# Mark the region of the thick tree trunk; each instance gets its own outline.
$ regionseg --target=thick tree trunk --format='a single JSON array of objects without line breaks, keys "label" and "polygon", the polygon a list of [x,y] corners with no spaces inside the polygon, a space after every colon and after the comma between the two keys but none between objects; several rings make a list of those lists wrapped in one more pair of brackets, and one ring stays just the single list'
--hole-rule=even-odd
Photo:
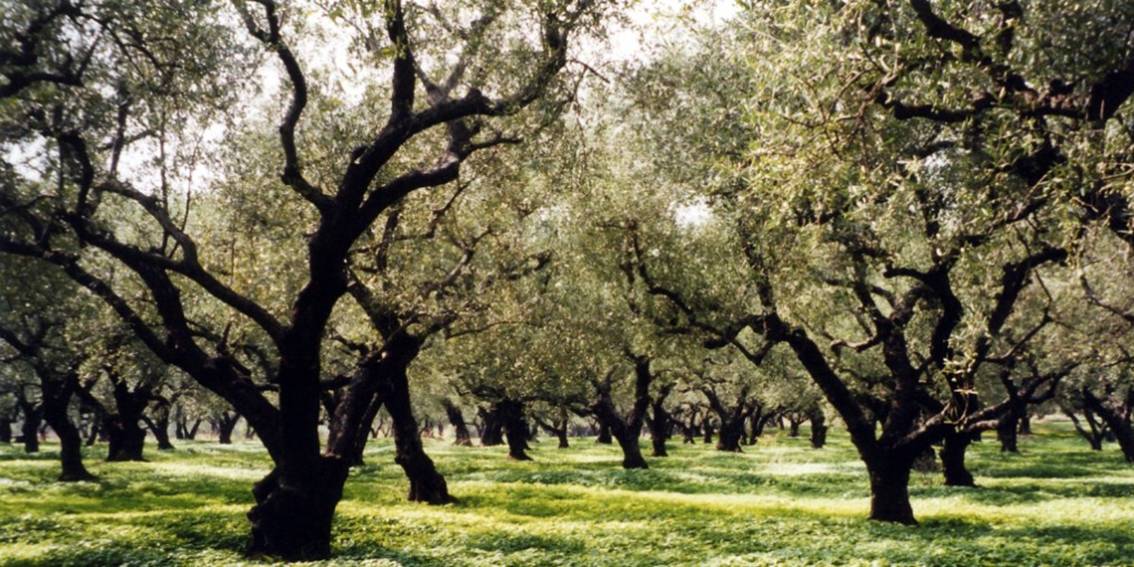
[{"label": "thick tree trunk", "polygon": [[558,443],[556,448],[562,449],[566,449],[570,448],[569,442],[568,431],[567,426],[555,430],[555,434],[557,438]]},{"label": "thick tree trunk", "polygon": [[65,412],[61,415],[55,416],[47,416],[48,421],[58,437],[60,442],[60,451],[62,471],[59,480],[64,482],[89,481],[97,479],[84,466],[82,460],[82,449],[83,441],[78,430],[68,418]]},{"label": "thick tree trunk", "polygon": [[870,519],[878,521],[892,522],[910,525],[916,524],[909,498],[908,487],[912,464],[911,460],[888,457],[879,457],[867,462],[870,477],[871,497]]},{"label": "thick tree trunk", "polygon": [[949,433],[944,437],[943,446],[940,452],[943,473],[946,486],[965,487],[971,487],[975,486],[974,478],[967,468],[965,462],[966,451],[972,440],[972,436],[965,433]]},{"label": "thick tree trunk", "polygon": [[691,425],[682,425],[682,440],[683,444],[691,444],[695,443],[698,431],[697,431],[695,426],[690,424]]},{"label": "thick tree trunk", "polygon": [[413,414],[407,376],[404,368],[389,372],[389,388],[385,395],[387,411],[392,419],[396,450],[395,460],[403,469],[410,483],[408,500],[433,504],[445,504],[454,500],[448,492],[447,483],[423,448],[418,424]]},{"label": "thick tree trunk", "polygon": [[997,428],[997,436],[1001,445],[1000,452],[1018,453],[1018,439],[1017,435],[1019,418],[1010,412],[1002,418]]},{"label": "thick tree trunk", "polygon": [[1023,435],[1030,435],[1032,434],[1030,414],[1025,410],[1020,417],[1018,428],[1018,434]]},{"label": "thick tree trunk", "polygon": [[471,436],[461,410],[458,406],[448,399],[443,399],[442,403],[448,419],[454,429],[455,435],[455,444],[462,446],[471,446]]},{"label": "thick tree trunk", "polygon": [[6,418],[0,418],[0,443],[6,444],[10,444],[12,440],[12,419],[4,417]]},{"label": "thick tree trunk", "polygon": [[232,443],[232,435],[240,418],[239,414],[224,412],[214,420],[214,427],[218,436],[218,443],[227,445]]},{"label": "thick tree trunk", "polygon": [[254,557],[265,556],[276,557],[289,561],[305,561],[323,559],[330,555],[332,520],[347,477],[348,465],[337,457],[319,457],[315,466],[304,475],[297,475],[296,481],[282,482],[277,468],[254,486],[253,493],[256,503],[248,514],[251,525],[251,539],[247,549],[248,555]]},{"label": "thick tree trunk", "polygon": [[503,424],[498,411],[494,407],[488,410],[480,410],[481,417],[483,424],[480,434],[480,441],[482,446],[497,446],[503,444]]},{"label": "thick tree trunk", "polygon": [[142,461],[146,432],[139,424],[137,416],[129,417],[118,415],[111,415],[104,421],[104,429],[107,433],[109,442],[107,461],[115,462],[130,461]]},{"label": "thick tree trunk", "polygon": [[717,450],[731,452],[742,452],[741,442],[744,432],[744,418],[742,417],[736,419],[722,420],[721,426],[716,447]]},{"label": "thick tree trunk", "polygon": [[613,444],[613,440],[609,426],[600,422],[598,434],[596,439],[596,443],[603,444]]},{"label": "thick tree trunk", "polygon": [[622,467],[625,469],[647,469],[648,466],[642,454],[638,436],[632,432],[623,430],[619,434],[615,436],[623,453]]},{"label": "thick tree trunk", "polygon": [[54,431],[60,442],[61,472],[59,480],[65,482],[88,481],[95,480],[82,463],[82,438],[79,431],[72,422],[68,413],[77,377],[71,375],[66,383],[49,383],[45,380],[42,386],[43,396],[43,417]]},{"label": "thick tree trunk", "polygon": [[514,400],[506,399],[497,403],[495,409],[499,416],[505,432],[505,436],[509,451],[508,456],[513,459],[522,461],[531,460],[530,456],[526,454],[530,432],[528,425],[523,416],[523,404]]},{"label": "thick tree trunk", "polygon": [[827,439],[828,427],[825,423],[825,415],[821,408],[817,408],[811,412],[809,418],[811,426],[810,441],[812,448],[819,449],[824,447]]},{"label": "thick tree trunk", "polygon": [[21,431],[21,437],[24,447],[25,453],[38,453],[40,444],[38,434],[39,427],[42,421],[42,409],[28,404],[21,408],[23,416]]}]

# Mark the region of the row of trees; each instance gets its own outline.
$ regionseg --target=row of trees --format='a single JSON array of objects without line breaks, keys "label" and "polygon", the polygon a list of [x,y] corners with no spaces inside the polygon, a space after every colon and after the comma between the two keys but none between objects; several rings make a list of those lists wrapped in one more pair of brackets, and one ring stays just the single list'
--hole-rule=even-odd
[{"label": "row of trees", "polygon": [[3,389],[20,402],[26,440],[40,414],[61,439],[65,478],[84,479],[77,417],[98,414],[115,456],[140,457],[144,423],[160,440],[170,427],[189,437],[207,415],[222,432],[244,418],[275,464],[253,490],[249,553],[298,560],[329,556],[333,512],[377,422],[388,426],[414,502],[451,502],[444,477],[422,447],[422,426],[444,414],[460,443],[470,439],[465,414],[475,415],[484,444],[507,442],[510,456],[522,459],[535,424],[566,440],[583,419],[622,448],[625,468],[646,467],[638,439],[648,429],[659,457],[670,434],[715,436],[722,451],[753,443],[769,420],[809,421],[817,447],[837,417],[869,471],[872,519],[914,523],[907,487],[914,462],[939,445],[947,485],[972,485],[964,451],[980,432],[996,430],[1008,450],[1033,406],[1067,412],[1095,447],[1111,434],[1134,462],[1134,390],[1125,343],[1134,324],[1129,203],[1133,125],[1125,104],[1134,92],[1134,13],[1127,2],[948,2],[868,0],[746,3],[726,26],[681,24],[684,31],[628,64],[601,54],[608,29],[624,24],[625,6],[614,0],[487,0],[461,3],[55,0],[16,2],[0,25],[0,273],[3,277]]}]

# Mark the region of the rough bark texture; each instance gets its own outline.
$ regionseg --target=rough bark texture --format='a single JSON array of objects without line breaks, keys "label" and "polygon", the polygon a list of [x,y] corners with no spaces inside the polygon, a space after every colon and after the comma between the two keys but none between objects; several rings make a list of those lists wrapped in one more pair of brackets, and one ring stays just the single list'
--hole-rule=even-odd
[{"label": "rough bark texture", "polygon": [[283,482],[277,468],[255,485],[253,491],[256,504],[248,514],[251,525],[251,538],[247,550],[250,556],[269,556],[292,560],[306,560],[330,556],[332,522],[335,509],[340,499],[349,467],[339,459],[332,457],[322,457],[303,475],[298,475],[297,481]]}]

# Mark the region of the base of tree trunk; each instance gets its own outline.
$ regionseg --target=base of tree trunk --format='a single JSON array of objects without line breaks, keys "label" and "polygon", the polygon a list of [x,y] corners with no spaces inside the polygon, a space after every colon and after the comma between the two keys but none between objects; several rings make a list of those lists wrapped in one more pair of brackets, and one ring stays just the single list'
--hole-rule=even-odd
[{"label": "base of tree trunk", "polygon": [[907,525],[916,525],[918,521],[914,517],[909,497],[908,488],[911,465],[903,463],[881,463],[872,467],[870,473],[871,488],[870,519],[877,521],[897,523]]},{"label": "base of tree trunk", "polygon": [[322,470],[311,486],[289,486],[281,484],[279,476],[275,470],[255,485],[253,489],[256,504],[247,514],[251,524],[251,538],[245,554],[252,558],[268,557],[291,561],[311,561],[329,558],[331,550],[331,527],[335,509],[341,497],[347,469],[345,465],[328,459],[323,461]]},{"label": "base of tree trunk", "polygon": [[964,435],[950,435],[946,438],[940,453],[945,485],[955,487],[975,487],[975,480],[965,464],[965,457],[967,448],[972,439]]}]

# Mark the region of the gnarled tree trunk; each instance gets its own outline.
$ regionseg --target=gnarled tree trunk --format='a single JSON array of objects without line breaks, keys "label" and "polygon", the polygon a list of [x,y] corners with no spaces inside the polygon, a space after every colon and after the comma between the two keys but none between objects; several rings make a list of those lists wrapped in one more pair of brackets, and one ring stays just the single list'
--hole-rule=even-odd
[{"label": "gnarled tree trunk", "polygon": [[78,430],[71,420],[68,411],[76,385],[77,377],[68,376],[63,379],[63,383],[55,383],[44,380],[42,384],[43,396],[43,412],[44,418],[56,434],[60,442],[61,472],[60,481],[68,482],[96,480],[94,476],[85,467],[82,461],[82,438]]},{"label": "gnarled tree trunk", "polygon": [[908,486],[913,459],[893,456],[879,456],[866,462],[870,478],[871,497],[870,508],[870,519],[880,521],[893,522],[910,525],[916,524],[909,498]]},{"label": "gnarled tree trunk", "polygon": [[448,399],[443,399],[441,402],[448,419],[454,429],[456,445],[467,446],[471,446],[471,436],[460,407]]},{"label": "gnarled tree trunk", "polygon": [[408,498],[410,501],[425,502],[431,504],[443,504],[453,501],[444,478],[437,470],[432,460],[425,452],[421,442],[420,430],[413,414],[407,375],[404,367],[398,367],[388,373],[388,388],[385,392],[386,408],[392,419],[396,451],[395,461],[402,467],[410,483]]}]

